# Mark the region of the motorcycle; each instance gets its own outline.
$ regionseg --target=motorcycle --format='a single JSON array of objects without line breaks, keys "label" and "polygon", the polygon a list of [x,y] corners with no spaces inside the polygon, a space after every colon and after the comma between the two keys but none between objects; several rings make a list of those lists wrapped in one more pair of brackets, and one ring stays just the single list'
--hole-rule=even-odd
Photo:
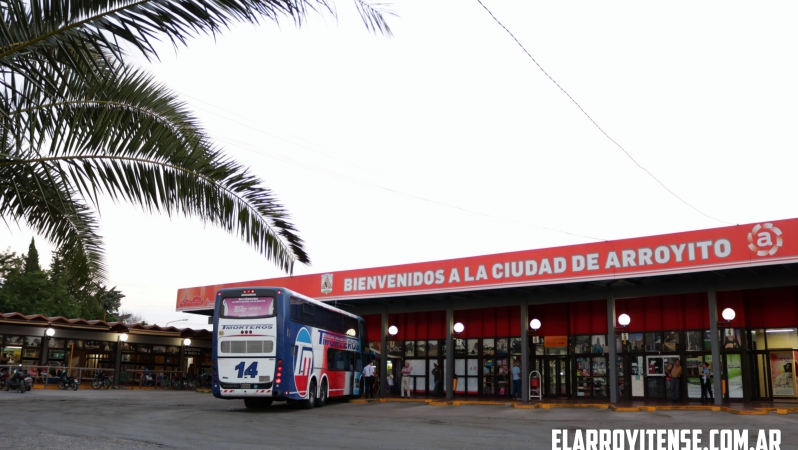
[{"label": "motorcycle", "polygon": [[23,371],[20,364],[20,367],[14,370],[14,373],[10,377],[6,376],[5,383],[4,382],[6,391],[13,390],[17,390],[21,393],[31,390],[29,386],[32,386],[32,377],[28,376],[26,371]]},{"label": "motorcycle", "polygon": [[101,388],[108,389],[112,386],[112,380],[110,376],[106,372],[102,370],[98,370],[98,371],[95,377],[92,381],[91,385],[92,389],[97,390]]},{"label": "motorcycle", "polygon": [[62,370],[60,373],[57,385],[59,389],[64,390],[70,388],[75,391],[79,389],[80,382],[77,377],[68,376],[65,370]]}]

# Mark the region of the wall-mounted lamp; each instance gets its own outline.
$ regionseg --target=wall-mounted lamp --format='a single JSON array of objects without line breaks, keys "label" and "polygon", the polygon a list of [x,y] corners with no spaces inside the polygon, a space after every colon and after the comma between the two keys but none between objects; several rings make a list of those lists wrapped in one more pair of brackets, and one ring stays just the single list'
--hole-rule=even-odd
[{"label": "wall-mounted lamp", "polygon": [[121,333],[118,337],[119,341],[124,342],[126,342],[127,341],[129,336],[128,335],[127,333]]},{"label": "wall-mounted lamp", "polygon": [[185,338],[183,341],[183,345],[186,346],[190,346],[191,343],[191,339],[189,338]]},{"label": "wall-mounted lamp", "polygon": [[541,325],[542,325],[540,320],[538,319],[532,319],[529,324],[533,335],[536,335],[538,329],[540,329]]},{"label": "wall-mounted lamp", "polygon": [[394,339],[398,333],[398,329],[399,328],[394,325],[390,325],[388,329],[388,337],[386,337],[390,340],[394,340]]},{"label": "wall-mounted lamp", "polygon": [[465,327],[463,326],[465,325],[460,322],[458,322],[453,325],[453,331],[456,336],[458,336],[463,332]]},{"label": "wall-mounted lamp", "polygon": [[629,315],[624,313],[619,316],[617,320],[620,325],[620,327],[616,327],[616,331],[621,330],[625,332],[631,320]]},{"label": "wall-mounted lamp", "polygon": [[53,337],[55,334],[55,330],[50,326],[46,329],[45,333],[47,337]]},{"label": "wall-mounted lamp", "polygon": [[727,308],[722,311],[722,317],[726,320],[723,322],[718,321],[718,327],[731,327],[730,323],[736,316],[736,315],[735,311],[731,308]]}]

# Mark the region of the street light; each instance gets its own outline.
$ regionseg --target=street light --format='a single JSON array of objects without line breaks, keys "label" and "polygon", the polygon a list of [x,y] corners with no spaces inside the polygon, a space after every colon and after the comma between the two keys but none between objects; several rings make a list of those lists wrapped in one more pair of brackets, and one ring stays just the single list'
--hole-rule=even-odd
[{"label": "street light", "polygon": [[540,320],[538,319],[532,319],[530,322],[530,327],[533,331],[534,334],[536,334],[537,330],[540,329],[541,325],[542,325]]},{"label": "street light", "polygon": [[170,323],[179,322],[183,321],[182,322],[190,320],[187,318],[183,318],[185,319],[179,319],[167,322],[165,326],[165,327],[169,325]]},{"label": "street light", "polygon": [[189,338],[185,338],[183,342],[184,346],[190,346],[191,342],[191,339]]},{"label": "street light", "polygon": [[625,331],[630,322],[630,317],[628,314],[622,313],[618,318],[618,323],[622,326],[624,331]]},{"label": "street light", "polygon": [[727,308],[722,311],[722,316],[725,320],[725,322],[718,322],[718,326],[730,327],[730,323],[736,316],[736,315],[735,311],[731,308]]}]

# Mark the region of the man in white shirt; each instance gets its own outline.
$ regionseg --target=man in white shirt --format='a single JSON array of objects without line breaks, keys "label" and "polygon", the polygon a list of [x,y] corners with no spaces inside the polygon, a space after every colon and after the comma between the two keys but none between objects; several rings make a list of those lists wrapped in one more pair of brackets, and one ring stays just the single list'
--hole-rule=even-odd
[{"label": "man in white shirt", "polygon": [[363,368],[363,376],[365,379],[365,398],[374,398],[373,391],[373,385],[375,380],[374,373],[375,369],[373,360]]},{"label": "man in white shirt", "polygon": [[410,362],[405,362],[405,366],[402,368],[401,372],[402,376],[401,385],[400,397],[404,397],[406,391],[408,397],[410,397],[410,384],[411,380],[410,376],[412,371],[412,367],[410,367]]}]

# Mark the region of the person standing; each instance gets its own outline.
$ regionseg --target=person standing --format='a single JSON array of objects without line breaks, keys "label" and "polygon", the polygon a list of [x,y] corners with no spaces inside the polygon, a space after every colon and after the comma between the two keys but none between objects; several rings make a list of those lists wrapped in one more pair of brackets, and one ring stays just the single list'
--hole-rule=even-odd
[{"label": "person standing", "polygon": [[372,361],[363,368],[362,374],[365,379],[365,398],[374,398],[373,391],[373,386],[375,379],[374,372],[375,374],[374,361]]},{"label": "person standing", "polygon": [[702,401],[706,399],[712,400],[714,398],[711,384],[710,375],[709,365],[707,362],[703,362],[701,372],[701,388],[702,392],[701,397]]},{"label": "person standing", "polygon": [[519,400],[521,396],[521,373],[520,362],[516,361],[512,370],[512,383],[513,391],[512,395],[514,400]]},{"label": "person standing", "polygon": [[441,396],[441,372],[437,363],[433,363],[434,367],[432,371],[431,371],[433,378],[434,385],[433,396]]},{"label": "person standing", "polygon": [[673,402],[678,402],[680,394],[680,378],[682,374],[682,368],[680,364],[680,360],[676,359],[672,365],[667,366],[666,371],[670,379],[671,394],[671,398]]},{"label": "person standing", "polygon": [[402,378],[401,383],[400,397],[404,397],[406,392],[408,397],[410,397],[410,384],[411,380],[410,376],[412,371],[412,367],[410,367],[410,363],[411,362],[407,361],[401,371]]}]

